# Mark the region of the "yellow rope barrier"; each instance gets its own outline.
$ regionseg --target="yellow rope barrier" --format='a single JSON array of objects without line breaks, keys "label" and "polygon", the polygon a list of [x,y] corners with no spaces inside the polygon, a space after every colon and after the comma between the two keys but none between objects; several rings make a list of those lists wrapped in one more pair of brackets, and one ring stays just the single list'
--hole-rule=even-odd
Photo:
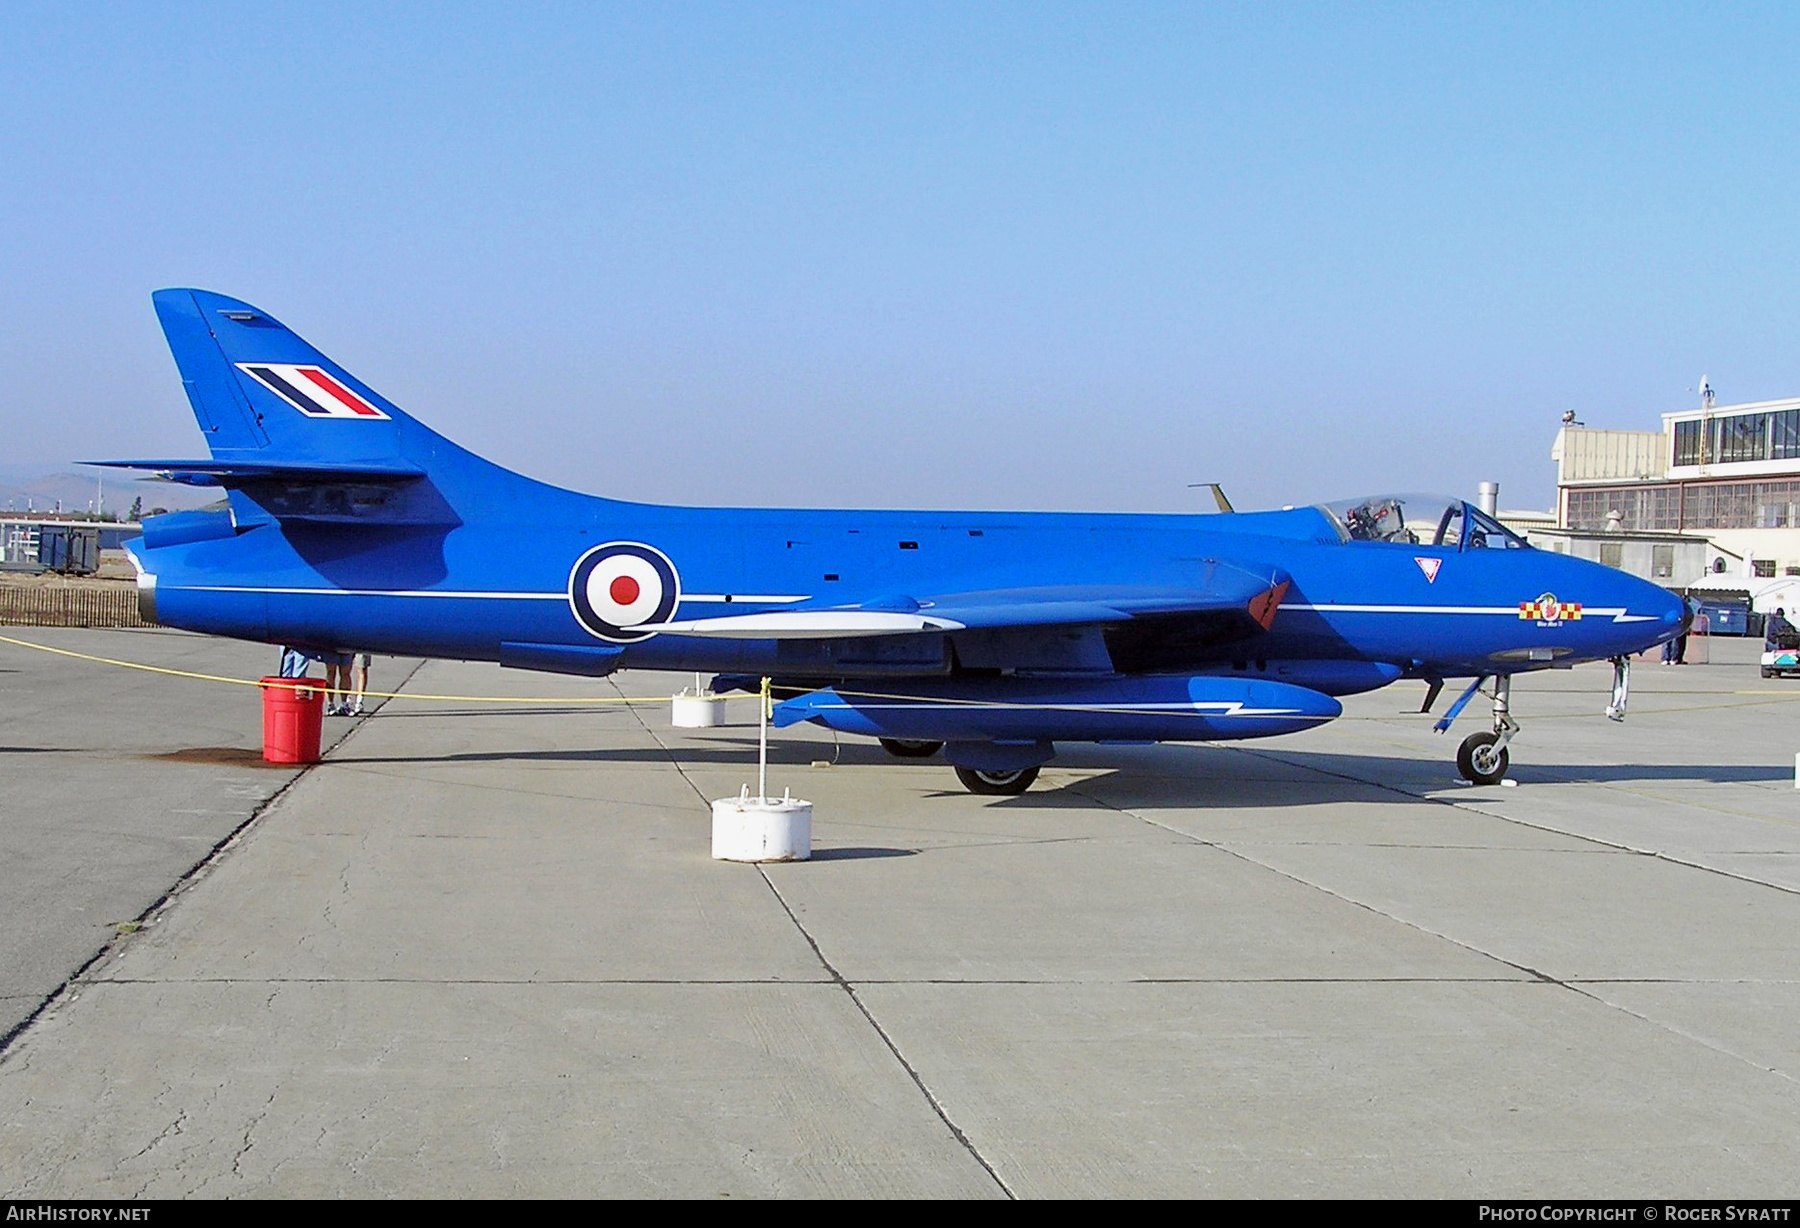
[{"label": "yellow rope barrier", "polygon": [[[595,697],[567,696],[547,697],[438,695],[432,694],[364,691],[364,698],[470,703],[511,703],[516,704],[595,705],[666,702],[669,696],[643,697]],[[244,679],[151,665],[82,653],[0,635],[0,642],[65,657],[121,668],[163,675],[224,684],[257,687],[272,685],[259,679]],[[326,680],[297,678],[283,681],[297,685],[324,689]]]},{"label": "yellow rope barrier", "polygon": [[[365,691],[364,698],[428,702],[576,706],[596,706],[668,702],[670,696],[481,696]],[[0,635],[0,643],[108,666],[180,678],[230,685],[262,687],[278,684],[133,662],[65,649]],[[1760,689],[1688,692],[1694,694],[1774,697],[1743,702],[1684,706],[1677,708],[1633,708],[1632,715],[1640,716],[1720,710],[1800,701],[1800,694]],[[945,697],[929,699],[934,704],[1051,711],[1086,711],[1087,705],[1039,704],[983,699],[959,699]],[[921,696],[833,689],[844,698],[920,701]],[[1107,708],[1108,715],[1178,715],[1200,717],[1208,714],[1157,709]],[[756,696],[773,712],[775,689],[765,677]],[[1602,715],[1597,713],[1538,714],[1533,720],[1576,719]],[[1335,721],[1392,721],[1394,717],[1338,716]],[[324,679],[291,679],[291,684],[324,689]],[[809,693],[801,688],[781,687],[798,695]],[[1426,716],[1431,713],[1408,713],[1404,716]],[[1234,719],[1252,719],[1249,713]],[[1267,719],[1291,719],[1273,715]]]}]

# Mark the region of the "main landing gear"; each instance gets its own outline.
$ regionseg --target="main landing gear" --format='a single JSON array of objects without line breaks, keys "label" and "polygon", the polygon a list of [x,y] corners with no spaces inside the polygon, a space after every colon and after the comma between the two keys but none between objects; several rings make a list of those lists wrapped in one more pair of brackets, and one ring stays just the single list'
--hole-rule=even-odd
[{"label": "main landing gear", "polygon": [[929,758],[941,751],[945,743],[941,741],[879,738],[879,744],[891,755],[901,758]]},{"label": "main landing gear", "polygon": [[[1006,757],[1018,763],[1020,759],[1004,754],[998,757],[1002,767],[968,767],[963,763],[950,762],[965,789],[993,798],[1014,798],[1036,783],[1039,763],[1027,763],[1022,767],[1005,767]],[[932,742],[926,738],[877,738],[885,752],[903,760],[922,760],[942,751],[944,742]],[[1050,758],[1047,744],[1042,751],[1027,751],[1023,758]],[[977,764],[984,758],[992,762],[995,754],[989,753],[976,758]]]},{"label": "main landing gear", "polygon": [[970,793],[989,795],[1016,795],[1024,793],[1038,777],[1040,769],[1036,766],[1006,771],[984,771],[955,765],[956,776]]}]

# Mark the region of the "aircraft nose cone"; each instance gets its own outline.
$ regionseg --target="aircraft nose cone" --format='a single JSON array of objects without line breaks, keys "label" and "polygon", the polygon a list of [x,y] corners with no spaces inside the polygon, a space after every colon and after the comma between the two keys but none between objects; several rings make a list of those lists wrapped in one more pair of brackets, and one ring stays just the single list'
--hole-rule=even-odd
[{"label": "aircraft nose cone", "polygon": [[1658,638],[1659,642],[1688,632],[1694,617],[1693,609],[1687,599],[1663,589],[1657,602],[1658,613],[1657,620],[1662,632]]}]

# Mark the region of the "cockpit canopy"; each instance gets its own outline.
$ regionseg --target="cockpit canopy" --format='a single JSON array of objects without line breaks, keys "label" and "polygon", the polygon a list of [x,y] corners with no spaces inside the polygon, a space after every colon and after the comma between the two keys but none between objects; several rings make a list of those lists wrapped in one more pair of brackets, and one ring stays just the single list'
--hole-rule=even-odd
[{"label": "cockpit canopy", "polygon": [[1343,500],[1318,505],[1335,523],[1343,540],[1438,546],[1451,549],[1529,549],[1527,542],[1467,501],[1439,495],[1393,494]]}]

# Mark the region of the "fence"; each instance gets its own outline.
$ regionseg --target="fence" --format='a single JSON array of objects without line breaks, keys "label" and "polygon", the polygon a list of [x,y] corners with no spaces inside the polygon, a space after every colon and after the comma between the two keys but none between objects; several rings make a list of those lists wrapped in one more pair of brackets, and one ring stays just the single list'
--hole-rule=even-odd
[{"label": "fence", "polygon": [[139,616],[136,586],[110,588],[0,585],[0,625],[122,628],[151,626]]}]

